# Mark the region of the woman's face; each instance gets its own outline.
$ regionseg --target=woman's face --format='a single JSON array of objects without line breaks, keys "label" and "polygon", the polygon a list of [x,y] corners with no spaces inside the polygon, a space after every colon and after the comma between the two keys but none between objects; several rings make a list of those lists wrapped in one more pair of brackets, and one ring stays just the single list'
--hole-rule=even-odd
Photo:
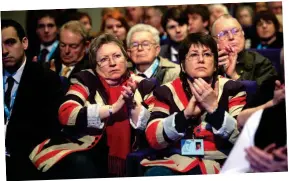
[{"label": "woman's face", "polygon": [[116,44],[112,42],[110,43],[104,44],[100,47],[96,53],[96,58],[97,64],[96,69],[97,73],[101,75],[103,77],[108,80],[116,81],[120,79],[125,73],[127,69],[127,61],[120,48],[117,44]]},{"label": "woman's face", "polygon": [[185,65],[183,68],[188,75],[193,78],[212,78],[213,74],[215,70],[214,59],[214,55],[211,50],[211,49],[203,45],[199,44],[192,44],[186,56]]},{"label": "woman's face", "polygon": [[273,36],[276,32],[276,31],[273,21],[269,20],[265,20],[261,19],[256,25],[257,33],[260,38],[269,38]]},{"label": "woman's face", "polygon": [[105,33],[109,33],[114,35],[117,36],[118,39],[122,41],[125,40],[127,32],[125,28],[120,21],[112,18],[108,18],[105,22],[105,27],[104,29]]}]

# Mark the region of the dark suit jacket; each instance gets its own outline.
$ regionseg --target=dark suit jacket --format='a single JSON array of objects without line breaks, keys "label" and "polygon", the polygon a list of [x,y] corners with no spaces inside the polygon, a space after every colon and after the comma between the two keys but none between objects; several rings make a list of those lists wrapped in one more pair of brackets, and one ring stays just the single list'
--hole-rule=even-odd
[{"label": "dark suit jacket", "polygon": [[[74,68],[70,74],[68,78],[60,76],[62,69],[62,63],[60,57],[56,58],[54,64],[55,62],[55,71],[57,75],[59,75],[61,79],[62,87],[64,92],[66,93],[68,90],[70,83],[70,78],[71,78],[73,74],[80,72],[80,71],[85,69],[89,69],[88,60],[87,54],[86,56],[84,56],[82,60],[76,64]],[[44,66],[45,68],[50,69],[50,63],[46,63]]]},{"label": "dark suit jacket", "polygon": [[38,63],[34,63],[30,61],[27,61],[25,66],[23,72],[18,89],[10,120],[7,126],[6,138],[5,142],[7,150],[9,151],[11,156],[10,158],[14,164],[13,172],[16,175],[23,172],[29,163],[29,155],[36,145],[40,143],[44,140],[51,137],[60,130],[60,125],[58,119],[58,109],[64,95],[61,86],[60,78],[53,72],[45,69]]},{"label": "dark suit jacket", "polygon": [[159,55],[160,56],[164,58],[166,58],[171,61],[171,48],[170,44],[164,44],[166,45],[162,45],[161,48]]}]

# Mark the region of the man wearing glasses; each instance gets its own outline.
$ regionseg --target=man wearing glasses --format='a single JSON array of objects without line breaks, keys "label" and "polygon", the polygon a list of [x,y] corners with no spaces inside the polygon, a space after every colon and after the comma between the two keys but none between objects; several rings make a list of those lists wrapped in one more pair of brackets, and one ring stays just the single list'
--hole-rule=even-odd
[{"label": "man wearing glasses", "polygon": [[78,21],[69,21],[63,25],[60,29],[60,38],[59,42],[60,58],[53,60],[48,64],[46,64],[50,69],[54,71],[62,77],[63,85],[65,90],[67,90],[68,81],[72,74],[79,72],[84,69],[88,68],[88,59],[86,53],[86,49],[89,45],[87,32],[82,24]]},{"label": "man wearing glasses", "polygon": [[214,22],[212,26],[212,34],[215,38],[217,42],[219,51],[219,65],[223,75],[230,78],[234,80],[251,80],[256,81],[259,87],[264,81],[270,80],[274,80],[277,74],[275,69],[272,64],[270,60],[255,52],[246,50],[245,47],[245,42],[244,33],[239,23],[236,19],[229,15],[223,15]]},{"label": "man wearing glasses", "polygon": [[128,55],[133,63],[133,69],[135,73],[145,78],[156,78],[158,84],[162,84],[173,80],[179,76],[180,69],[179,65],[169,61],[170,60],[159,57],[160,49],[160,40],[159,33],[157,29],[149,25],[142,24],[138,24],[133,26],[128,33],[127,38]]}]

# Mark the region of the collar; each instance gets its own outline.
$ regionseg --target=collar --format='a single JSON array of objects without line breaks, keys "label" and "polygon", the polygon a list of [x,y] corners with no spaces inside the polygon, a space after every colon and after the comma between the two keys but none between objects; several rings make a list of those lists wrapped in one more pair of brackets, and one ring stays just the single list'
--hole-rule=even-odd
[{"label": "collar", "polygon": [[159,61],[156,57],[154,61],[149,68],[144,72],[143,73],[139,71],[136,69],[136,74],[144,74],[147,78],[151,78],[153,74],[154,74],[156,70],[159,65]]},{"label": "collar", "polygon": [[[21,77],[23,73],[23,72],[26,62],[26,56],[25,59],[21,66],[20,67],[12,76],[13,78],[17,83],[18,85],[20,82]],[[12,75],[7,71],[5,69],[4,74],[4,82],[6,83],[8,77]]]},{"label": "collar", "polygon": [[171,47],[171,53],[174,55],[178,55],[178,51],[172,46]]},{"label": "collar", "polygon": [[44,49],[45,47],[50,53],[55,45],[56,44],[58,43],[58,40],[55,40],[52,44],[48,46],[44,46],[42,43],[40,46],[40,51]]}]

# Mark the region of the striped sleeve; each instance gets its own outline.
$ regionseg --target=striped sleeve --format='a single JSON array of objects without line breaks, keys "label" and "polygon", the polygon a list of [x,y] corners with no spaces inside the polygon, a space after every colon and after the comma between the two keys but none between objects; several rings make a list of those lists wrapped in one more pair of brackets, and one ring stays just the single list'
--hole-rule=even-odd
[{"label": "striped sleeve", "polygon": [[[175,120],[178,118],[182,118],[183,112],[175,112],[171,114],[171,109],[169,102],[164,100],[164,97],[169,96],[170,94],[167,89],[161,89],[155,91],[154,96],[150,96],[149,101],[146,101],[148,105],[151,109],[151,116],[149,120],[149,122],[146,129],[146,137],[148,142],[152,148],[157,149],[161,149],[165,148],[176,141],[177,141],[184,136],[183,126],[179,126],[177,125]],[[158,92],[160,92],[163,94],[158,94]]]},{"label": "striped sleeve", "polygon": [[222,93],[227,97],[228,106],[228,110],[225,109],[224,106],[220,106],[221,103],[222,105],[222,99],[220,103],[219,101],[219,107],[214,113],[210,114],[207,114],[206,119],[206,121],[212,125],[214,134],[222,136],[222,137],[227,139],[231,142],[235,142],[236,139],[239,133],[238,129],[237,128],[237,122],[236,118],[243,108],[246,103],[246,94],[244,86],[241,83],[233,81],[228,81],[225,85]]},{"label": "striped sleeve", "polygon": [[97,128],[101,129],[104,125],[101,121],[98,114],[99,106],[96,104],[89,104],[85,106],[85,102],[86,103],[89,96],[89,89],[76,77],[71,79],[71,85],[65,97],[65,102],[60,106],[59,111],[59,119],[61,123],[62,124],[68,126],[75,126],[85,128],[90,127]]}]

